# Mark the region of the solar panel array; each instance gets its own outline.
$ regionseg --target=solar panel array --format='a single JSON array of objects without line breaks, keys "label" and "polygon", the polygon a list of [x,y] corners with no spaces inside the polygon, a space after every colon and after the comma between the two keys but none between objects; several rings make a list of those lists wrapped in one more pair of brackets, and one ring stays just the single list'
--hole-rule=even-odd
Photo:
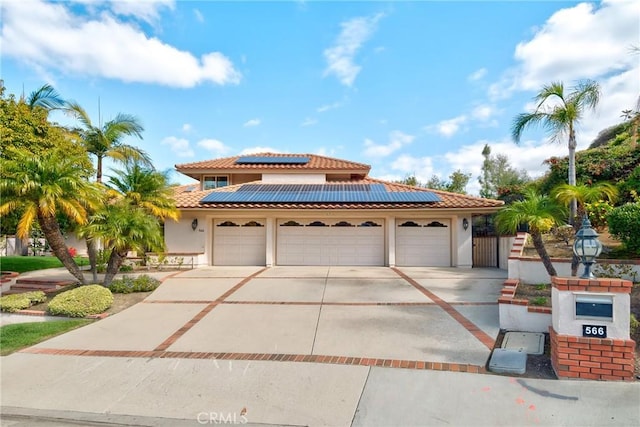
[{"label": "solar panel array", "polygon": [[306,164],[310,161],[309,157],[272,156],[244,156],[238,158],[235,163],[238,164]]},{"label": "solar panel array", "polygon": [[413,192],[388,192],[383,184],[245,184],[234,192],[213,192],[202,199],[200,203],[395,203],[432,203],[441,201],[437,195],[429,191]]}]

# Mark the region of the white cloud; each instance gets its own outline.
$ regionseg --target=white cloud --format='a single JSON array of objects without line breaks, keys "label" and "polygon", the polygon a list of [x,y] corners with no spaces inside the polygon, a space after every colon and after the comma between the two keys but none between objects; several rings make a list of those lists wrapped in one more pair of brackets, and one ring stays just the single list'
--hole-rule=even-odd
[{"label": "white cloud", "polygon": [[599,6],[589,3],[582,3],[557,11],[541,27],[536,30],[532,38],[517,45],[514,55],[518,65],[506,71],[501,80],[490,86],[489,94],[493,99],[507,98],[515,90],[537,91],[545,84],[555,81],[563,81],[567,83],[586,78],[596,79],[603,84],[612,77],[637,67],[639,58],[629,53],[629,46],[638,44],[638,16],[640,16],[640,1],[603,1]]},{"label": "white cloud", "polygon": [[325,112],[330,110],[338,108],[342,106],[342,103],[340,102],[335,102],[331,104],[326,104],[319,107],[315,110],[319,113]]},{"label": "white cloud", "polygon": [[257,126],[261,124],[261,120],[257,118],[255,118],[249,120],[242,125],[245,127],[252,127]]},{"label": "white cloud", "polygon": [[162,145],[168,145],[173,153],[174,153],[179,157],[193,157],[195,154],[191,148],[188,140],[183,138],[179,138],[172,136],[164,138],[161,142]]},{"label": "white cloud", "polygon": [[407,155],[401,155],[391,163],[391,169],[398,171],[400,174],[399,180],[407,176],[415,176],[418,181],[425,182],[429,180],[434,173],[433,160],[431,157],[415,157]]},{"label": "white cloud", "polygon": [[327,67],[323,75],[335,75],[342,84],[346,86],[351,86],[362,68],[354,62],[355,56],[364,43],[369,39],[376,29],[378,21],[385,15],[380,13],[370,17],[358,17],[341,23],[342,29],[333,46],[324,50],[324,56],[327,61]]},{"label": "white cloud", "polygon": [[480,68],[469,75],[467,78],[470,81],[477,81],[483,78],[487,73],[487,69],[485,68]]},{"label": "white cloud", "polygon": [[263,153],[282,153],[284,152],[280,150],[275,148],[262,146],[257,146],[253,147],[249,147],[242,150],[239,154],[242,155],[254,154]]},{"label": "white cloud", "polygon": [[299,125],[303,127],[310,126],[314,125],[318,123],[318,120],[314,118],[310,118],[308,117]]},{"label": "white cloud", "polygon": [[197,145],[217,155],[223,155],[229,151],[229,147],[222,142],[218,140],[214,139],[203,139],[198,142]]},{"label": "white cloud", "polygon": [[451,119],[443,120],[436,124],[426,127],[427,130],[435,132],[447,138],[451,137],[460,131],[463,124],[468,120],[466,115],[461,115]]},{"label": "white cloud", "polygon": [[[3,21],[0,42],[3,48],[3,55],[12,57],[46,73],[53,70],[66,74],[115,79],[130,82],[152,83],[174,87],[191,87],[208,81],[221,85],[239,83],[241,76],[227,57],[219,52],[204,53],[200,58],[163,42],[157,38],[148,36],[134,24],[121,21],[112,13],[105,11],[94,17],[75,14],[69,4],[60,2],[52,3],[36,0],[2,2]],[[154,15],[143,11],[153,5],[157,7],[155,3],[139,7],[128,3],[117,7],[130,8],[131,12],[137,7],[139,16],[152,19]]]},{"label": "white cloud", "polygon": [[471,115],[474,119],[485,122],[488,121],[491,117],[495,115],[497,111],[494,106],[486,104],[482,104],[477,106],[472,110]]},{"label": "white cloud", "polygon": [[146,0],[142,1],[138,0],[120,0],[118,1],[110,2],[109,5],[115,14],[126,16],[132,16],[149,23],[154,23],[160,18],[160,9],[165,8],[173,10],[175,6],[175,0]]},{"label": "white cloud", "polygon": [[182,130],[184,133],[188,133],[191,132],[192,128],[192,125],[188,123],[186,123],[182,125]]},{"label": "white cloud", "polygon": [[386,145],[377,144],[373,141],[369,139],[365,139],[364,144],[365,149],[364,154],[370,157],[382,157],[387,156],[392,153],[413,142],[415,138],[414,136],[396,130],[389,133],[389,141]]},{"label": "white cloud", "polygon": [[204,16],[203,15],[199,9],[195,9],[193,10],[195,18],[198,22],[203,23],[205,22]]}]

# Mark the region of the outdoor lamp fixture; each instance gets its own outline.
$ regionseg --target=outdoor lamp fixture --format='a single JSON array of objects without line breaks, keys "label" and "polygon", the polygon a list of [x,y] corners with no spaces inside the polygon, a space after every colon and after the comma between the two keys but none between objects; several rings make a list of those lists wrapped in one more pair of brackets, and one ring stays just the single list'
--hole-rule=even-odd
[{"label": "outdoor lamp fixture", "polygon": [[196,218],[195,220],[194,218],[191,224],[191,227],[194,232],[197,229],[198,225],[198,219]]},{"label": "outdoor lamp fixture", "polygon": [[583,219],[581,228],[576,234],[573,250],[574,254],[578,257],[585,266],[583,275],[579,278],[590,279],[595,279],[595,277],[591,271],[591,267],[597,256],[599,256],[602,251],[602,245],[598,238],[597,232],[591,228],[591,224],[586,214]]},{"label": "outdoor lamp fixture", "polygon": [[462,224],[463,228],[466,231],[467,230],[469,226],[469,222],[467,218],[463,218]]}]

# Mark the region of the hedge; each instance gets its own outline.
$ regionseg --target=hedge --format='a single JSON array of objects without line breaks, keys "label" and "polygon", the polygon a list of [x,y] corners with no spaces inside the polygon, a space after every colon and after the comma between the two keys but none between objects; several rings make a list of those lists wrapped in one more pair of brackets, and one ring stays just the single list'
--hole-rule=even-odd
[{"label": "hedge", "polygon": [[6,312],[14,312],[28,308],[31,306],[45,301],[46,297],[45,293],[41,291],[32,291],[23,293],[4,296],[0,298],[0,310]]},{"label": "hedge", "polygon": [[71,317],[84,317],[88,315],[97,314],[104,312],[113,304],[113,296],[110,290],[100,285],[87,285],[61,293],[54,297],[48,304],[48,311],[54,315],[63,315]]}]

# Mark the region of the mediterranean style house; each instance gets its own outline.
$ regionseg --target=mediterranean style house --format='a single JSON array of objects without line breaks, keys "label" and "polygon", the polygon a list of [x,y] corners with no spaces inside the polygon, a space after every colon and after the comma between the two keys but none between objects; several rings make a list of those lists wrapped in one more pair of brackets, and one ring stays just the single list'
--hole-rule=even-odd
[{"label": "mediterranean style house", "polygon": [[197,183],[176,187],[175,199],[182,215],[178,222],[168,221],[165,225],[165,238],[168,252],[195,254],[196,264],[221,266],[242,265],[270,266],[281,265],[416,266],[472,267],[471,216],[496,212],[503,202],[388,182],[368,177],[370,165],[312,154],[286,154],[264,153],[259,155],[237,156],[177,165],[179,172],[195,179]]}]

